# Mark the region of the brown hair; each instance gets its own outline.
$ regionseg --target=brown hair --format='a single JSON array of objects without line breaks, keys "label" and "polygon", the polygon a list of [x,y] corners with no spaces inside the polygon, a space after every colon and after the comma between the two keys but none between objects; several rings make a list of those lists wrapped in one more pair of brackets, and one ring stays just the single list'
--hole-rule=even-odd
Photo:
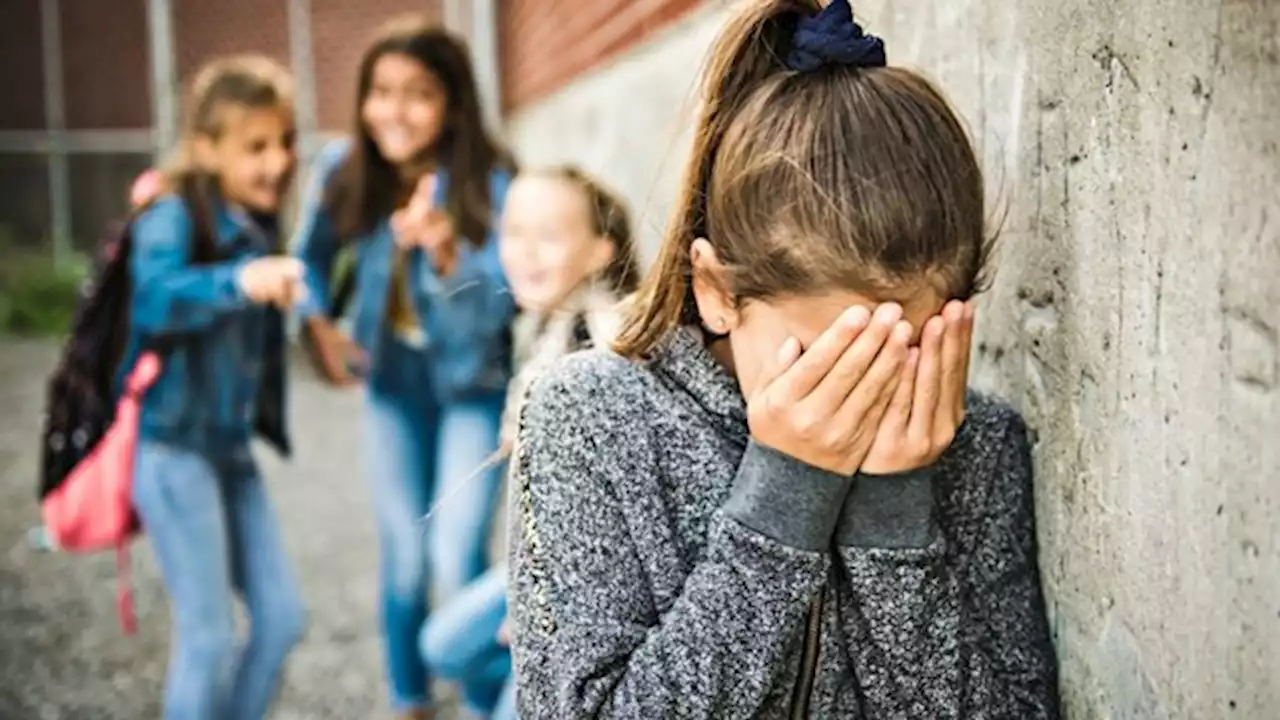
[{"label": "brown hair", "polygon": [[515,170],[514,160],[489,134],[484,125],[471,60],[463,40],[414,16],[391,21],[364,54],[360,63],[352,150],[333,178],[328,195],[339,236],[348,241],[370,232],[405,199],[403,182],[395,167],[384,158],[362,122],[361,109],[372,87],[375,65],[386,54],[400,54],[414,59],[439,79],[445,89],[446,115],[442,132],[434,147],[427,149],[448,172],[446,205],[459,235],[478,245],[484,244],[491,221],[493,200],[490,196],[490,173],[495,169]]},{"label": "brown hair", "polygon": [[695,238],[707,237],[727,271],[716,280],[736,302],[845,289],[884,299],[900,300],[925,286],[945,296],[965,298],[980,290],[990,243],[985,231],[983,178],[967,134],[943,95],[923,77],[904,68],[829,66],[801,74],[784,66],[798,20],[820,10],[816,0],[756,0],[731,19],[713,47],[701,79],[702,106],[695,131],[692,153],[657,261],[645,279],[614,348],[634,359],[649,355],[676,326],[699,322],[692,294],[690,245]]},{"label": "brown hair", "polygon": [[162,171],[161,189],[175,193],[182,198],[193,218],[196,240],[193,246],[193,261],[207,262],[213,259],[214,203],[220,192],[217,177],[201,167],[195,158],[195,142],[202,137],[217,139],[225,132],[226,108],[233,107],[260,109],[275,108],[292,108],[293,101],[291,76],[285,67],[262,55],[240,55],[215,60],[202,67],[192,81],[185,102],[182,130],[178,144]]},{"label": "brown hair", "polygon": [[522,174],[553,179],[563,182],[579,191],[587,202],[592,232],[597,235],[607,237],[614,244],[614,258],[601,272],[601,276],[612,292],[618,295],[627,295],[635,291],[640,281],[637,258],[629,211],[626,201],[617,193],[592,176],[571,163],[527,171]]}]

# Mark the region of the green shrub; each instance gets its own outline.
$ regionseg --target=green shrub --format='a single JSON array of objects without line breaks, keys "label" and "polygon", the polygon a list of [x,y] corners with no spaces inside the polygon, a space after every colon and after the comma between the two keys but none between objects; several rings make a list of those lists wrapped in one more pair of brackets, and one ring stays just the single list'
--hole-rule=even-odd
[{"label": "green shrub", "polygon": [[18,253],[11,250],[6,253],[12,258],[0,274],[0,332],[29,336],[60,336],[69,330],[78,297],[79,289],[89,269],[88,261],[79,256],[61,268],[55,267],[52,258],[28,252]]}]

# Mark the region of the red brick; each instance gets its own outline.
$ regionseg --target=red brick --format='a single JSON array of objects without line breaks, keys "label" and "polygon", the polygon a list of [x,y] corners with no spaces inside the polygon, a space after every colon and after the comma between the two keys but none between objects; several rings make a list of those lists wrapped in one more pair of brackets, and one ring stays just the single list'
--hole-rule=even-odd
[{"label": "red brick", "polygon": [[0,94],[5,106],[0,115],[0,130],[35,130],[45,128],[45,115],[40,6],[40,0],[4,0],[5,12],[4,22],[0,24]]},{"label": "red brick", "polygon": [[73,129],[145,129],[151,126],[149,43],[146,0],[112,0],[108,2],[80,0],[60,3],[66,117],[67,127]]},{"label": "red brick", "polygon": [[590,4],[568,0],[499,0],[498,28],[503,106],[507,112],[547,95],[580,74],[624,52],[701,4],[703,0],[594,0]]},{"label": "red brick", "polygon": [[270,56],[287,66],[290,60],[287,3],[282,0],[174,0],[173,22],[178,76],[186,87],[199,68],[214,58],[231,54],[258,53]]}]

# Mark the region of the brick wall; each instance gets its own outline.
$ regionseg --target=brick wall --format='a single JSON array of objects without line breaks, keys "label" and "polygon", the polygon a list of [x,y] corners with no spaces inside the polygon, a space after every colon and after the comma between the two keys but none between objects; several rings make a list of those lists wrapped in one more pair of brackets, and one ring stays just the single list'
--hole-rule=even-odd
[{"label": "brick wall", "polygon": [[539,0],[498,0],[498,35],[501,71],[501,91],[504,112],[508,112],[551,93],[574,77],[625,51],[701,4],[702,0]]},{"label": "brick wall", "polygon": [[151,125],[150,73],[148,47],[148,28],[146,0],[112,0],[108,2],[75,0],[60,2],[61,16],[63,79],[67,128],[72,129],[140,129]]},{"label": "brick wall", "polygon": [[285,0],[174,0],[173,9],[174,44],[178,77],[184,88],[203,64],[221,55],[248,53],[265,54],[288,66],[290,58],[287,7]]},{"label": "brick wall", "polygon": [[44,88],[42,67],[40,0],[4,0],[5,19],[0,24],[0,94],[5,108],[0,113],[0,130],[22,130],[41,129],[45,126]]}]

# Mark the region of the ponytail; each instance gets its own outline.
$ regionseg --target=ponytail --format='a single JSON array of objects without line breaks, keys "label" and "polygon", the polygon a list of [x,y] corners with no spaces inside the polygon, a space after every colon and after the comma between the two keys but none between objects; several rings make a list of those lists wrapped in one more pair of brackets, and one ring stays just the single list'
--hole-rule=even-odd
[{"label": "ponytail", "polygon": [[671,219],[665,231],[658,258],[642,282],[613,348],[621,355],[635,359],[650,355],[671,332],[681,325],[698,321],[692,294],[690,246],[696,238],[707,236],[707,199],[713,165],[722,142],[735,116],[768,78],[787,71],[782,59],[787,56],[798,21],[820,8],[814,0],[760,0],[733,17],[721,33],[707,58],[699,89],[703,103],[695,127],[693,143]]}]

